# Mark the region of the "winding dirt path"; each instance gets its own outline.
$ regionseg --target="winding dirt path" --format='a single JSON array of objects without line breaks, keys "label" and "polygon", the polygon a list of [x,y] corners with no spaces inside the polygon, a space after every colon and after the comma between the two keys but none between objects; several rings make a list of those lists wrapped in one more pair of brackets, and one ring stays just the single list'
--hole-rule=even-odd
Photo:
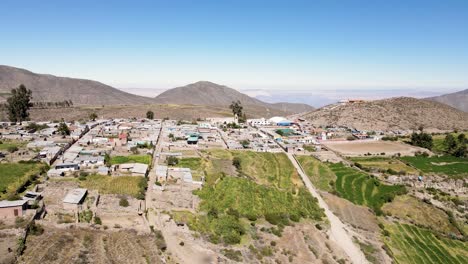
[{"label": "winding dirt path", "polygon": [[330,222],[330,239],[342,248],[346,253],[352,262],[358,264],[364,263],[368,263],[364,255],[360,249],[357,245],[353,243],[351,236],[348,232],[343,222],[335,215],[331,211],[328,206],[316,190],[298,162],[295,158],[292,153],[286,153],[288,157],[298,172],[310,193],[316,198],[317,198],[319,206],[323,208],[326,216]]}]

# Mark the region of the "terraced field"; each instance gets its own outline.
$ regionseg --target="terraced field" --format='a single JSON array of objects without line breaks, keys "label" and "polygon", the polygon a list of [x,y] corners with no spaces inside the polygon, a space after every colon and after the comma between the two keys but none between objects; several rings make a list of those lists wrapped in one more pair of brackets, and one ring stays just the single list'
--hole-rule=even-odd
[{"label": "terraced field", "polygon": [[321,190],[325,191],[329,191],[333,190],[332,186],[329,183],[336,180],[336,176],[330,168],[325,164],[314,158],[315,157],[302,155],[296,157],[299,162],[307,175],[311,181],[314,185],[316,187]]},{"label": "terraced field", "polygon": [[438,237],[428,230],[411,225],[396,223],[385,223],[385,229],[390,232],[390,236],[385,238],[385,242],[392,252],[395,259],[398,263],[445,263],[462,264],[467,262],[468,256],[468,243],[441,237]]},{"label": "terraced field", "polygon": [[414,157],[402,157],[401,160],[422,171],[426,174],[433,175],[446,175],[452,177],[464,177],[468,176],[468,158],[459,158],[451,156],[443,156],[439,157],[435,156],[432,157],[416,156]]},{"label": "terraced field", "polygon": [[350,159],[354,162],[361,164],[365,168],[381,170],[385,170],[386,171],[390,169],[396,172],[404,172],[407,174],[418,175],[419,171],[416,169],[407,165],[401,161],[397,159],[385,157],[358,157]]},{"label": "terraced field", "polygon": [[336,175],[337,179],[335,185],[335,189],[340,196],[356,204],[365,205],[373,209],[379,214],[381,211],[381,206],[386,202],[392,201],[395,196],[406,192],[405,186],[397,186],[385,185],[378,180],[365,173],[346,166],[340,163],[330,165],[329,166]]}]

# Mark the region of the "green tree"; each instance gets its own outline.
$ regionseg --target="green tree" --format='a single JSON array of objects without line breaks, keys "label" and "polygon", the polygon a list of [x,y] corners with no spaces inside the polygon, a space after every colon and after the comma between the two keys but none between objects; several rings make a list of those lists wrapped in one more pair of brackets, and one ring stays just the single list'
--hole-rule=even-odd
[{"label": "green tree", "polygon": [[150,111],[147,111],[146,116],[146,118],[151,120],[154,119],[154,112]]},{"label": "green tree", "polygon": [[57,129],[57,132],[61,135],[63,136],[70,135],[70,133],[71,133],[69,128],[63,119],[62,120],[59,125]]},{"label": "green tree", "polygon": [[447,134],[445,138],[443,143],[448,153],[452,153],[453,151],[457,146],[457,142],[452,134]]},{"label": "green tree", "polygon": [[413,132],[411,136],[411,140],[410,143],[415,146],[417,146],[428,149],[432,149],[433,145],[433,140],[431,135],[427,133],[424,132],[422,127],[420,127],[419,130],[419,132]]},{"label": "green tree", "polygon": [[238,99],[237,101],[233,101],[229,107],[232,111],[233,114],[238,116],[238,118],[242,118],[243,116],[243,106],[242,106],[240,101]]},{"label": "green tree", "polygon": [[22,84],[17,88],[11,90],[11,96],[7,100],[7,105],[9,120],[12,122],[20,122],[27,120],[29,117],[29,109],[32,105],[30,101],[31,101],[32,97],[32,92],[28,89]]},{"label": "green tree", "polygon": [[458,135],[457,139],[459,144],[466,144],[468,143],[468,139],[467,139],[465,134],[463,133],[462,133]]},{"label": "green tree", "polygon": [[90,120],[95,121],[98,116],[97,115],[94,111],[93,114],[92,112],[89,116],[89,119],[92,119]]}]

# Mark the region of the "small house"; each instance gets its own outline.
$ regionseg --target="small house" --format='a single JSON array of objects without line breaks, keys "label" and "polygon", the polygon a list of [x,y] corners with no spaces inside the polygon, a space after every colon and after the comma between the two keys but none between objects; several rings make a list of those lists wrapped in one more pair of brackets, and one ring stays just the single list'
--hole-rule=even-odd
[{"label": "small house", "polygon": [[13,201],[0,201],[0,219],[5,218],[9,218],[22,217],[27,209],[27,200],[17,200]]}]

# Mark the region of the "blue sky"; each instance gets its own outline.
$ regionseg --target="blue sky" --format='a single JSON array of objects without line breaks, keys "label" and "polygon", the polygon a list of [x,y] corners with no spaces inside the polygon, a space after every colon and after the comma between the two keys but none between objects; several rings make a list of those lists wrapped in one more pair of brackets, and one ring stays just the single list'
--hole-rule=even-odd
[{"label": "blue sky", "polygon": [[26,68],[35,72],[94,79],[122,88],[168,88],[201,80],[208,80],[242,89],[312,90],[317,88],[324,89],[436,89],[442,92],[468,88],[468,1],[421,1],[417,0],[395,1],[355,1],[351,0],[305,1],[201,1],[176,1],[18,1],[2,0],[0,8],[0,64]]}]

